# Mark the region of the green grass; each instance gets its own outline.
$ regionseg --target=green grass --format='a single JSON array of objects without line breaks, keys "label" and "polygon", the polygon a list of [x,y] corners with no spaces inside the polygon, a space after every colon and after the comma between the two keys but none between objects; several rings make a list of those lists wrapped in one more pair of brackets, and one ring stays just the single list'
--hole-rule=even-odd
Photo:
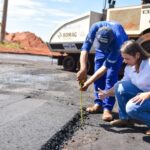
[{"label": "green grass", "polygon": [[0,42],[0,47],[11,48],[18,48],[16,49],[23,48],[19,45],[21,44],[16,43],[2,42],[1,44]]}]

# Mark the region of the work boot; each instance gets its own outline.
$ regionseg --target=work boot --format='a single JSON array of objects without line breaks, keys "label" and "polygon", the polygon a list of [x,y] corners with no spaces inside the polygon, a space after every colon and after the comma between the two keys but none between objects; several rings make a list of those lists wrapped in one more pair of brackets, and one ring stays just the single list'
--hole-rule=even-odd
[{"label": "work boot", "polygon": [[110,122],[110,125],[120,127],[130,126],[134,126],[134,123],[130,120],[120,119],[116,119],[118,120],[114,120]]},{"label": "work boot", "polygon": [[87,107],[86,111],[90,113],[98,113],[102,112],[102,107],[97,104],[94,104],[94,105]]},{"label": "work boot", "polygon": [[147,130],[145,134],[150,136],[150,129],[148,130]]},{"label": "work boot", "polygon": [[112,121],[113,118],[112,113],[110,110],[106,110],[106,109],[103,111],[102,120],[109,122]]}]

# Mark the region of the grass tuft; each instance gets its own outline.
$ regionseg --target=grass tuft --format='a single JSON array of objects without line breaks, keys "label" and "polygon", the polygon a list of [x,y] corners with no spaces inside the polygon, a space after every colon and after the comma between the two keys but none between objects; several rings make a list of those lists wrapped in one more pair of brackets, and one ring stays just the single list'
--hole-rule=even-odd
[{"label": "grass tuft", "polygon": [[23,48],[19,45],[21,44],[15,43],[5,42],[1,42],[0,45],[0,47],[9,48],[14,48],[16,49]]}]

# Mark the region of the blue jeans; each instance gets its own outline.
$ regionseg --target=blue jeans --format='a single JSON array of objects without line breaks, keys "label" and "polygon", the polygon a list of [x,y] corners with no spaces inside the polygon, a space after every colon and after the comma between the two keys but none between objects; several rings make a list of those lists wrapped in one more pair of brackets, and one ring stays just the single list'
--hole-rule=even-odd
[{"label": "blue jeans", "polygon": [[115,95],[118,102],[119,112],[119,118],[122,119],[135,119],[141,121],[145,124],[150,127],[150,99],[145,100],[142,104],[138,103],[137,104],[132,102],[131,99],[132,98],[136,96],[139,93],[143,92],[143,91],[139,89],[129,81],[119,81],[115,86]]},{"label": "blue jeans", "polygon": [[[118,73],[121,67],[122,61],[122,59],[118,59],[118,60],[114,65],[113,64],[111,68],[108,68],[106,73],[100,78],[94,82],[94,87],[95,91],[98,91],[98,87],[99,88],[103,90],[107,90],[114,86],[114,85],[118,80]],[[111,111],[112,110],[115,103],[115,97],[108,97],[103,100],[103,101],[99,99],[98,93],[95,92],[94,94],[95,98],[94,103],[99,105],[103,107],[103,109],[106,109]],[[102,66],[105,60],[105,58],[101,59],[99,59],[95,61],[95,72]]]}]

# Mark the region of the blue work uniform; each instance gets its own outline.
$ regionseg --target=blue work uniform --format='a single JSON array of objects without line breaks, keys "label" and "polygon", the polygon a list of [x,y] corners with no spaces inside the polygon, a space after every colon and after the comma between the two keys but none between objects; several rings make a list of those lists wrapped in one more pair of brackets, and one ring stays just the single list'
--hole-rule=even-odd
[{"label": "blue work uniform", "polygon": [[82,50],[90,51],[93,44],[96,38],[98,30],[102,27],[108,27],[112,29],[114,36],[114,38],[107,48],[100,48],[95,46],[95,67],[94,71],[96,72],[101,66],[105,66],[107,68],[107,72],[100,78],[94,82],[94,86],[95,92],[94,91],[95,98],[94,102],[99,105],[103,107],[103,109],[112,110],[115,103],[115,97],[109,97],[105,98],[102,102],[100,99],[97,92],[99,88],[103,90],[106,90],[111,88],[118,80],[118,73],[121,67],[122,63],[122,59],[120,51],[121,46],[127,39],[128,41],[128,37],[123,28],[119,23],[112,21],[113,22],[107,21],[101,21],[92,25],[84,43],[81,49]]}]

